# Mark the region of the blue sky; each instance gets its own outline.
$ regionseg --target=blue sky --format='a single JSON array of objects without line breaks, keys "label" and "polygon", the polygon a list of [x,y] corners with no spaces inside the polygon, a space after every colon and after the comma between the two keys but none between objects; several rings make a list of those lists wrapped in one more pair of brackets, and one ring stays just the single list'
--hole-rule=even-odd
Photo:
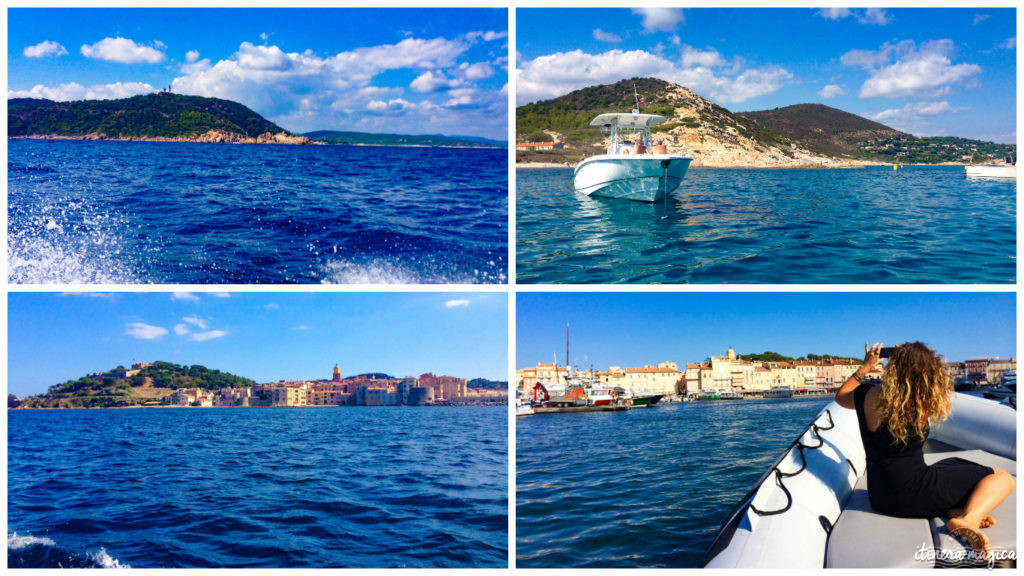
[{"label": "blue sky", "polygon": [[58,100],[123,97],[151,92],[170,86],[179,93],[237,100],[294,133],[325,129],[416,134],[443,133],[507,139],[508,22],[506,9],[81,9],[8,9],[8,96],[43,97]]},{"label": "blue sky", "polygon": [[517,328],[516,369],[552,361],[555,352],[561,365],[565,362],[565,323],[570,323],[572,363],[582,368],[635,367],[667,361],[693,364],[713,355],[724,355],[731,346],[738,354],[773,351],[796,358],[811,353],[862,357],[865,341],[895,345],[912,339],[925,342],[952,361],[984,356],[1015,357],[1015,294],[1009,293],[530,293],[518,293],[516,302]]},{"label": "blue sky", "polygon": [[8,295],[8,366],[9,392],[21,396],[44,392],[50,385],[134,362],[160,360],[183,364],[198,364],[265,382],[287,379],[329,379],[337,362],[344,376],[370,372],[417,376],[426,372],[469,378],[482,377],[500,380],[507,379],[507,295],[503,293],[207,293],[14,293]]},{"label": "blue sky", "polygon": [[919,9],[702,8],[688,9],[525,9],[516,11],[517,35],[516,105],[555,97],[583,87],[609,83],[636,76],[653,76],[685,86],[733,111],[747,111],[818,102],[869,118],[912,134],[958,136],[1011,143],[1016,141],[1016,9],[1009,8]]}]

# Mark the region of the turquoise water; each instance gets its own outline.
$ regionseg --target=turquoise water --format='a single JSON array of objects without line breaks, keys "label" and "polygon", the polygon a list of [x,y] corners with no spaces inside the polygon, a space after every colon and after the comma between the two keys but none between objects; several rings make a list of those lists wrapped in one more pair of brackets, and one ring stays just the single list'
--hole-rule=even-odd
[{"label": "turquoise water", "polygon": [[749,490],[831,398],[808,398],[740,401],[679,403],[615,413],[549,414],[516,418],[516,567],[525,568],[698,567],[723,523]]},{"label": "turquoise water", "polygon": [[517,282],[531,283],[1014,283],[1016,279],[1016,182],[965,179],[960,166],[824,170],[691,169],[679,189],[662,202],[652,204],[577,195],[572,188],[571,169],[530,169],[517,171]]}]

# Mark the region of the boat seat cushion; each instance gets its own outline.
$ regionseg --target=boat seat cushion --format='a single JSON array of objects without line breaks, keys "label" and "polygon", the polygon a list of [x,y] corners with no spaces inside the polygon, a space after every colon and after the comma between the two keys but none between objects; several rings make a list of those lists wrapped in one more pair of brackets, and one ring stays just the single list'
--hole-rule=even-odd
[{"label": "boat seat cushion", "polygon": [[[1013,550],[1016,556],[1016,492],[1014,492],[990,514],[996,519],[997,524],[983,530],[992,543],[994,552]],[[1016,465],[1015,461],[978,450],[958,452],[954,454],[947,453],[925,454],[925,460],[929,465],[953,455],[988,466],[1002,469],[1016,477]],[[930,522],[933,533],[933,541],[935,548],[947,551],[966,550],[965,545],[950,537],[945,526],[946,518],[933,518]]]},{"label": "boat seat cushion", "polygon": [[[910,519],[887,516],[871,509],[867,492],[866,473],[858,481],[848,501],[830,534],[826,551],[825,566],[839,568],[930,568],[935,566],[934,554],[918,554],[923,545],[928,553],[936,548],[950,549],[951,541],[946,531],[944,518],[924,519]],[[984,529],[995,549],[1016,550],[1015,538],[1016,520],[1015,492],[993,512],[997,525]],[[931,464],[948,457],[961,457],[984,465],[1002,469],[1016,476],[1015,461],[981,451],[953,451],[925,454],[925,461]]]}]

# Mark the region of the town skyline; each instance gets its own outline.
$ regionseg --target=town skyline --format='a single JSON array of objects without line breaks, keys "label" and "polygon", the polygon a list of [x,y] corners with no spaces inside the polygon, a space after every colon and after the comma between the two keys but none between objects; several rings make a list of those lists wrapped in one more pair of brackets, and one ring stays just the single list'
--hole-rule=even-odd
[{"label": "town skyline", "polygon": [[[570,325],[570,352],[574,368],[640,367],[670,361],[682,366],[725,354],[730,347],[740,356],[771,351],[795,358],[809,354],[828,354],[862,359],[864,342],[883,342],[887,347],[916,339],[924,342],[951,361],[988,357],[1013,358],[1016,351],[1016,307],[1013,293],[780,293],[749,293],[521,293],[517,295],[517,326],[516,369],[552,362],[556,354],[560,365],[565,366],[566,322]],[[956,318],[956,330],[949,325]]]},{"label": "town skyline", "polygon": [[334,364],[340,365],[343,375],[371,374],[386,366],[388,374],[399,377],[429,373],[507,381],[507,294],[499,293],[293,293],[246,292],[116,293],[13,293],[9,295],[8,392],[20,397],[43,393],[52,385],[139,362],[161,361],[203,366],[262,382],[330,379]]},{"label": "town skyline", "polygon": [[[634,77],[654,77],[686,87],[736,113],[808,103],[822,103],[918,136],[956,136],[1003,143],[1016,142],[1016,14],[1014,8],[925,8],[895,9],[872,8],[639,8],[630,9],[530,8],[516,10],[516,105],[550,99],[584,87],[611,83]],[[778,42],[765,41],[780,30],[794,41]]]}]

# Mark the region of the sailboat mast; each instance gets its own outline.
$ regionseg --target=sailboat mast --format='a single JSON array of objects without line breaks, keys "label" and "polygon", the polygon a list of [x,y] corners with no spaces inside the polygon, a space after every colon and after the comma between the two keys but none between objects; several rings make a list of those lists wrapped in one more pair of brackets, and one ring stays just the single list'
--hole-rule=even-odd
[{"label": "sailboat mast", "polygon": [[566,332],[566,350],[567,372],[568,376],[568,370],[571,363],[569,359],[569,323],[567,323]]}]

